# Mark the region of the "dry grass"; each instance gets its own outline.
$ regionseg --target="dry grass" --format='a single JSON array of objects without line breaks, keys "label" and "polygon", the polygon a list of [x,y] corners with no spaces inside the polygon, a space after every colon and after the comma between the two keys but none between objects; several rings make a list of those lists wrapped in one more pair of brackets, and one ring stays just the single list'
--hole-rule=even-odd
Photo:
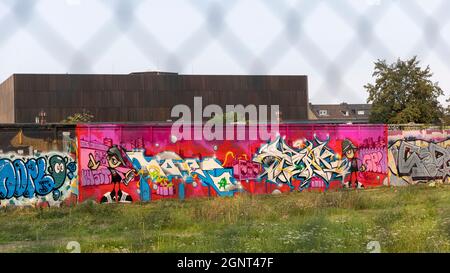
[{"label": "dry grass", "polygon": [[380,241],[382,252],[450,252],[450,186],[432,188],[423,185],[405,188],[380,188],[357,191],[347,190],[323,193],[304,192],[273,196],[253,196],[243,195],[232,198],[194,199],[185,201],[167,200],[143,204],[121,205],[101,205],[86,203],[70,208],[48,208],[44,209],[22,208],[2,208],[0,220],[0,252],[67,252],[67,242],[79,241],[82,252],[368,252],[367,245],[370,241]]}]

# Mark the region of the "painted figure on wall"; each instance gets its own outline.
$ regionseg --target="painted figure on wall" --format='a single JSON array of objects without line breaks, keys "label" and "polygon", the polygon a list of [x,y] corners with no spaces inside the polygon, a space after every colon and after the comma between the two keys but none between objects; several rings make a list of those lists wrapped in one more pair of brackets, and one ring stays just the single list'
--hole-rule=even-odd
[{"label": "painted figure on wall", "polygon": [[[122,202],[131,202],[133,201],[130,195],[126,192],[121,190],[121,186],[122,182],[126,187],[130,181],[134,178],[135,174],[134,169],[127,169],[125,161],[121,151],[119,147],[114,145],[108,149],[107,154],[107,165],[106,167],[110,173],[111,178],[111,182],[113,185],[112,191],[104,194],[100,201],[101,203]],[[95,160],[94,156],[90,153],[88,167],[92,170],[96,170],[100,167],[100,162]],[[118,189],[116,190],[116,184]]]},{"label": "painted figure on wall", "polygon": [[68,163],[68,158],[57,155],[53,155],[55,156],[50,157],[49,162],[48,172],[53,178],[55,182],[55,187],[56,189],[61,187],[63,183],[66,178],[67,172],[66,164]]},{"label": "painted figure on wall", "polygon": [[366,168],[364,164],[359,164],[358,162],[359,160],[356,155],[358,149],[350,140],[346,139],[342,142],[342,155],[349,161],[350,165],[350,170],[349,179],[348,181],[344,183],[344,187],[349,188],[351,188],[353,183],[355,186],[355,188],[362,188],[365,186],[359,181],[358,180],[358,173],[359,171],[364,172]]},{"label": "painted figure on wall", "polygon": [[49,165],[48,170],[49,175],[52,177],[55,183],[53,194],[54,200],[58,200],[61,194],[58,189],[62,187],[63,183],[66,181],[66,177],[72,180],[74,176],[76,169],[76,162],[69,162],[69,157],[63,157],[59,155],[52,155],[48,160]]}]

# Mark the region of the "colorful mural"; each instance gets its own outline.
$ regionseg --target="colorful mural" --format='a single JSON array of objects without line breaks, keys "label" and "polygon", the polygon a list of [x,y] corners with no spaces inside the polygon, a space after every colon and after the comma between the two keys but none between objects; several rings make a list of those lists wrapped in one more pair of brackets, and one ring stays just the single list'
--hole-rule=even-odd
[{"label": "colorful mural", "polygon": [[390,184],[394,186],[401,186],[413,184],[434,182],[441,183],[448,183],[450,174],[450,143],[449,134],[450,130],[417,130],[405,131],[395,130],[389,131],[389,152],[388,156],[390,180]]},{"label": "colorful mural", "polygon": [[269,141],[220,141],[178,140],[171,136],[170,126],[122,125],[80,125],[77,129],[79,144],[79,201],[91,199],[100,203],[146,201],[168,198],[177,198],[181,199],[205,196],[232,196],[243,193],[258,194],[311,190],[324,190],[341,187],[363,188],[387,184],[387,128],[383,125],[281,125],[278,132],[273,133]]},{"label": "colorful mural", "polygon": [[32,156],[24,156],[13,153],[4,155],[0,155],[0,200],[1,206],[15,205],[16,206],[58,206],[64,202],[76,202],[78,193],[77,174],[77,165],[75,160],[69,155],[56,152],[51,153],[39,154]]},{"label": "colorful mural", "polygon": [[80,201],[93,200],[99,203],[127,203],[171,198],[182,199],[198,197],[233,196],[240,194],[266,194],[296,191],[323,191],[335,188],[364,188],[384,185],[399,186],[429,182],[449,183],[450,169],[449,130],[388,130],[386,125],[302,125],[296,124],[280,125],[278,131],[271,134],[269,140],[233,141],[179,140],[171,135],[171,128],[167,125],[77,125],[77,145],[72,149],[63,148],[65,152],[36,152],[31,156],[11,152],[0,155],[0,205],[5,206],[53,206]]},{"label": "colorful mural", "polygon": [[259,177],[266,178],[269,182],[286,184],[294,190],[293,181],[297,180],[301,182],[297,190],[302,190],[310,187],[313,177],[320,179],[324,184],[327,189],[329,186],[329,182],[333,180],[342,179],[342,185],[350,186],[350,181],[344,183],[345,176],[349,174],[351,165],[349,160],[340,160],[333,150],[327,147],[328,141],[321,141],[316,138],[312,141],[305,140],[305,143],[298,144],[296,149],[287,145],[285,139],[278,136],[276,140],[270,143],[263,145],[256,154],[253,161],[259,163],[264,168],[264,172]]}]

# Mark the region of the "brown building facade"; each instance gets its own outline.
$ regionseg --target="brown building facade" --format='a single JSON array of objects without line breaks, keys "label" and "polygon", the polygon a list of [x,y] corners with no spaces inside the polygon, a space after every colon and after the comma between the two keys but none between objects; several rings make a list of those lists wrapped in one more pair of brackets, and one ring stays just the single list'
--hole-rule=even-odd
[{"label": "brown building facade", "polygon": [[307,76],[249,76],[227,75],[183,75],[175,73],[155,72],[143,72],[141,73],[102,75],[98,74],[14,74],[0,85],[0,123],[34,123],[42,109],[46,114],[46,123],[56,123],[60,122],[69,116],[86,110],[93,114],[95,122],[158,122],[178,119],[169,117],[173,106],[183,104],[193,107],[195,97],[202,97],[203,105],[216,104],[220,106],[225,110],[225,105],[279,105],[282,121],[308,121],[308,87]]}]

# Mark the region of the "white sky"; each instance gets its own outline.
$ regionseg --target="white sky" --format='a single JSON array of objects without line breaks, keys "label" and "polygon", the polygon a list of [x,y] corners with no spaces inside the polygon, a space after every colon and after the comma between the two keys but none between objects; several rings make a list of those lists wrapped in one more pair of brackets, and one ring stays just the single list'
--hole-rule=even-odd
[{"label": "white sky", "polygon": [[423,63],[430,66],[435,75],[433,80],[438,81],[448,97],[450,93],[450,0],[314,0],[293,1],[275,0],[165,0],[44,0],[34,1],[0,0],[0,82],[13,73],[127,73],[135,71],[161,70],[190,74],[300,74],[309,76],[310,101],[314,103],[364,103],[367,97],[363,85],[372,80],[373,62],[377,59],[394,60],[398,57],[407,58],[417,54]]}]

